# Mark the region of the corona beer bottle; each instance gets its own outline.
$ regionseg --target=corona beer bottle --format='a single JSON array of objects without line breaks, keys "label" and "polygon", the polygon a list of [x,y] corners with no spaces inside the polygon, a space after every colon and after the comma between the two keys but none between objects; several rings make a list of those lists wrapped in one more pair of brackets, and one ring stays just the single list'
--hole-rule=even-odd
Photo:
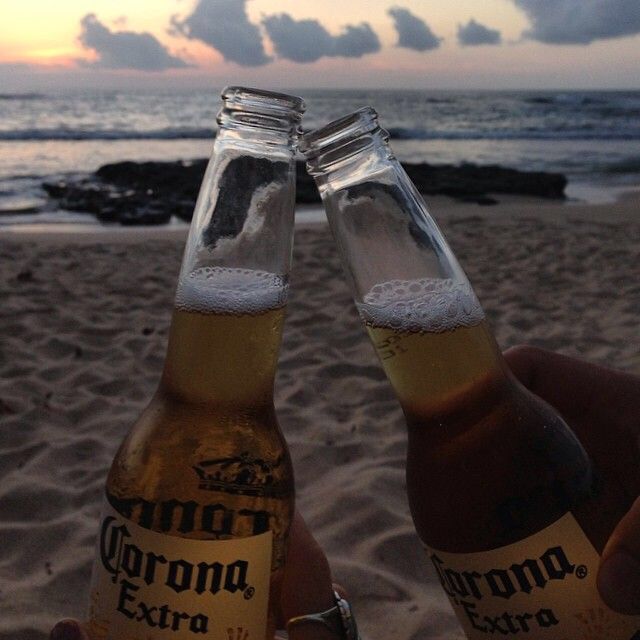
[{"label": "corona beer bottle", "polygon": [[158,390],[123,442],[109,471],[90,593],[89,628],[93,640],[114,640],[211,638],[217,640],[264,640],[274,636],[273,606],[277,603],[288,533],[294,510],[294,485],[289,453],[277,423],[273,401],[273,386],[287,297],[295,201],[294,146],[304,105],[299,98],[233,86],[222,93],[224,104],[218,116],[219,130],[194,213],[178,283],[164,369]]},{"label": "corona beer bottle", "polygon": [[606,607],[595,588],[599,555],[614,527],[633,502],[611,477],[601,477],[572,431],[552,408],[523,388],[511,374],[497,346],[477,297],[421,198],[389,148],[387,133],[379,127],[376,113],[368,107],[304,136],[301,146],[321,194],[361,317],[402,407],[408,424],[407,490],[414,523],[437,575],[468,638],[523,637],[550,640],[637,640],[640,636],[640,617],[618,615]]}]

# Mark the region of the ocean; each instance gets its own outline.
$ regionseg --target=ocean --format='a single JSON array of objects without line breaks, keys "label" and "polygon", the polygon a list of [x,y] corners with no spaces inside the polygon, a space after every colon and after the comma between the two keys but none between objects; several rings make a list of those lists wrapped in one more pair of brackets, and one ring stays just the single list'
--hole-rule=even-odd
[{"label": "ocean", "polygon": [[[308,102],[303,127],[308,130],[365,105],[371,105],[379,112],[382,125],[391,133],[393,150],[400,160],[414,162],[495,164],[525,170],[562,172],[569,178],[568,198],[591,202],[611,202],[623,191],[640,187],[640,91],[508,91],[495,92],[364,90],[292,90]],[[215,134],[215,117],[220,104],[218,89],[184,92],[123,91],[10,94],[0,94],[0,223],[90,221],[86,215],[55,210],[33,214],[47,201],[41,181],[94,170],[105,163],[123,160],[171,160],[207,157]]]}]

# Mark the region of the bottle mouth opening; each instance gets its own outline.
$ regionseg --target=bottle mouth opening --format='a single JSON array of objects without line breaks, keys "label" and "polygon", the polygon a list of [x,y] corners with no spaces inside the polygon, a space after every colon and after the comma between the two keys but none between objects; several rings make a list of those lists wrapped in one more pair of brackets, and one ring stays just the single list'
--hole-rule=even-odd
[{"label": "bottle mouth opening", "polygon": [[372,107],[366,106],[352,113],[335,120],[320,128],[306,133],[301,136],[298,147],[308,160],[313,160],[329,150],[335,150],[366,134],[380,129],[378,122],[378,114]]},{"label": "bottle mouth opening", "polygon": [[282,119],[287,119],[292,123],[299,123],[306,108],[304,100],[300,97],[253,88],[238,86],[229,86],[222,90],[221,96],[224,102],[223,111],[261,115]]}]

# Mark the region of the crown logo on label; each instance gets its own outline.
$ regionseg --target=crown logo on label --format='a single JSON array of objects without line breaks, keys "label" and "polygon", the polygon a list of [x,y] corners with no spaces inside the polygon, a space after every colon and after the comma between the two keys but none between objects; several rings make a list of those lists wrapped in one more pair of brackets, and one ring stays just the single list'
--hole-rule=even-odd
[{"label": "crown logo on label", "polygon": [[227,636],[228,640],[248,640],[249,634],[248,630],[246,630],[242,627],[234,628],[227,628]]},{"label": "crown logo on label", "polygon": [[251,456],[247,451],[236,456],[202,461],[193,467],[199,478],[199,488],[204,490],[221,491],[238,495],[243,495],[273,497],[281,497],[287,494],[288,490],[287,486],[276,478],[277,471],[283,461],[281,455],[273,462]]}]

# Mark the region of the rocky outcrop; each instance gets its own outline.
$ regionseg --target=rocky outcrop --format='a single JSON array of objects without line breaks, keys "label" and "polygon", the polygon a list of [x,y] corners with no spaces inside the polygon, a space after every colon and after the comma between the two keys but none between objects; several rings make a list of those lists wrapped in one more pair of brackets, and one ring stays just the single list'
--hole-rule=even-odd
[{"label": "rocky outcrop", "polygon": [[[94,214],[102,221],[126,224],[164,224],[174,215],[188,222],[191,218],[200,185],[207,163],[206,159],[188,162],[121,162],[104,165],[93,174],[69,181],[45,182],[42,187],[63,209]],[[496,203],[494,195],[513,194],[562,199],[567,182],[565,175],[545,172],[528,172],[496,166],[481,166],[472,164],[452,165],[433,165],[423,163],[402,165],[421,193],[429,195],[446,195],[458,199],[487,205]],[[311,204],[320,202],[314,180],[307,174],[303,163],[299,161],[297,171],[297,203]]]}]

